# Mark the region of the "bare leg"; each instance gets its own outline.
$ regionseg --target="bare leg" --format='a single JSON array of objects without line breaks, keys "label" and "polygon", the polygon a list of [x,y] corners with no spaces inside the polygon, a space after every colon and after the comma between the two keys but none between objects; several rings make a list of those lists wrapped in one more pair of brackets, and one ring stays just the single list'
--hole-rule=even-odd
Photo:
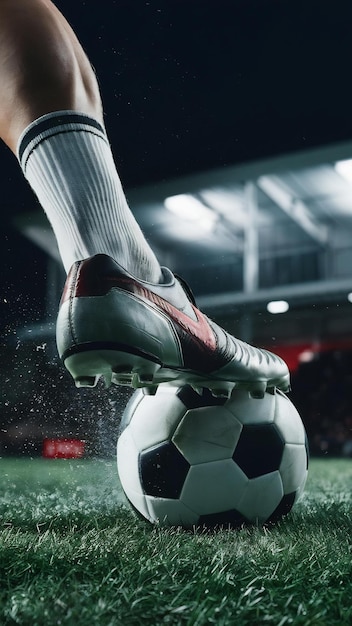
[{"label": "bare leg", "polygon": [[85,113],[102,122],[102,109],[99,91],[94,72],[77,38],[65,19],[50,0],[0,0],[0,82],[1,86],[0,105],[0,136],[15,153],[18,139],[23,130],[34,120],[47,113],[59,110],[70,110]]}]

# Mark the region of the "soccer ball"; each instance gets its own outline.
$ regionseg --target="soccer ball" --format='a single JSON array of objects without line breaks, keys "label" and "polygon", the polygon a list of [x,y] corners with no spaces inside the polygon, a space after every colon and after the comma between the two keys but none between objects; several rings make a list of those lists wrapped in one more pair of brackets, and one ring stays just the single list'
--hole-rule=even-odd
[{"label": "soccer ball", "polygon": [[236,528],[246,524],[260,525],[276,521],[289,512],[303,491],[308,469],[308,451],[305,430],[298,412],[286,395],[279,391],[266,392],[263,399],[255,399],[245,390],[235,390],[229,399],[215,397],[205,388],[200,396],[190,385],[179,388],[161,384],[155,395],[146,395],[140,390],[134,393],[124,412],[117,447],[118,472],[125,495],[136,512],[151,522],[163,526]]}]

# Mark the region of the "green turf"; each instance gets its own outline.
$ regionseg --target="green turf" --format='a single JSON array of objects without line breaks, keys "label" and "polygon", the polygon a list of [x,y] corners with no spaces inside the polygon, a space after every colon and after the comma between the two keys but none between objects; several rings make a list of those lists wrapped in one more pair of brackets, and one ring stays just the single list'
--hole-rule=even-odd
[{"label": "green turf", "polygon": [[153,528],[138,520],[124,507],[113,461],[60,461],[1,459],[0,464],[1,480],[0,609],[0,624],[41,625],[72,624],[76,626],[165,624],[200,626],[204,624],[264,626],[268,625],[339,626],[352,625],[352,529],[351,512],[352,460],[312,460],[304,499],[285,520],[273,528],[224,531],[211,535]]}]

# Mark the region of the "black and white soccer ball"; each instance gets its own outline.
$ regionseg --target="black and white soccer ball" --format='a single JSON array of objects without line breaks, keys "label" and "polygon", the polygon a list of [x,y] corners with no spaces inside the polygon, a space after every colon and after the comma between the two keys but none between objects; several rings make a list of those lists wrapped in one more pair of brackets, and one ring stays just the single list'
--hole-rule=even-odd
[{"label": "black and white soccer ball", "polygon": [[289,512],[303,492],[308,470],[308,450],[305,430],[298,412],[286,395],[279,391],[266,392],[263,399],[253,399],[247,391],[234,391],[230,399],[216,398],[205,388],[201,396],[189,386],[178,388],[166,385],[160,385],[155,396],[145,394],[140,390],[133,395],[124,412],[117,448],[118,471],[123,490],[132,507],[148,521],[165,526],[180,526],[187,529],[197,526],[212,528],[219,527],[236,528],[248,523],[260,525],[276,521]]}]

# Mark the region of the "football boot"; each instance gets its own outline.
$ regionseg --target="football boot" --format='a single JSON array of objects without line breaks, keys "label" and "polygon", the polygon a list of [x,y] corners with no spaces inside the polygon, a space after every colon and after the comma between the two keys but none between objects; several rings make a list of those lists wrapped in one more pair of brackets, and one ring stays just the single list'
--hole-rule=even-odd
[{"label": "football boot", "polygon": [[276,388],[285,392],[289,390],[289,370],[281,358],[266,350],[256,348],[232,336],[198,310],[188,286],[167,268],[162,268],[163,283],[153,284],[134,277],[107,255],[100,254],[75,263],[68,274],[61,301],[57,322],[57,344],[60,357],[73,378],[77,387],[95,387],[100,377],[104,378],[107,385],[112,383],[145,389],[147,393],[154,393],[161,382],[179,386],[190,384],[195,390],[210,389],[213,395],[228,397],[234,388],[247,389],[253,397],[263,397],[265,391]]}]

